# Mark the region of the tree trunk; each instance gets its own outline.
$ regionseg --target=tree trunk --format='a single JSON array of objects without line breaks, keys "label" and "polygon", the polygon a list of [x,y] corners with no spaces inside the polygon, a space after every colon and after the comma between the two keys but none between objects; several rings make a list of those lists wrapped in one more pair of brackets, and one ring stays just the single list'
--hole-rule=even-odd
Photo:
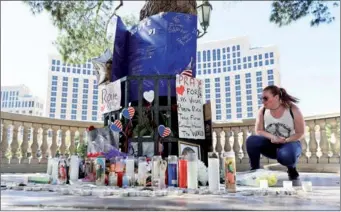
[{"label": "tree trunk", "polygon": [[140,12],[140,21],[147,17],[157,14],[161,12],[174,12],[185,13],[195,15],[197,15],[197,11],[196,9],[197,5],[196,0],[146,0],[146,2]]}]

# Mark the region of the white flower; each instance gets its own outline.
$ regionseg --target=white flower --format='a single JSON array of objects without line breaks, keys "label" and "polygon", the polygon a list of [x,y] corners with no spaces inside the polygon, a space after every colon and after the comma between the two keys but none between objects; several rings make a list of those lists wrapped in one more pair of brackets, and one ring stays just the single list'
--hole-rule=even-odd
[{"label": "white flower", "polygon": [[208,170],[204,163],[200,160],[198,160],[198,181],[204,186],[206,186],[208,181]]}]

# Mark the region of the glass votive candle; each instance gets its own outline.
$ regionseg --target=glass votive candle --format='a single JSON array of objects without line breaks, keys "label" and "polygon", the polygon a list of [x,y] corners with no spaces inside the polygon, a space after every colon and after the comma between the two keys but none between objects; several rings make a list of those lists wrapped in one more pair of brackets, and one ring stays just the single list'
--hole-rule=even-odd
[{"label": "glass votive candle", "polygon": [[162,157],[160,156],[153,156],[152,161],[152,186],[154,186],[158,187],[160,182],[159,183],[160,179],[160,168],[162,167],[160,167],[162,159]]},{"label": "glass votive candle", "polygon": [[266,180],[260,180],[259,182],[261,183],[259,184],[261,189],[267,189],[268,187],[268,181]]},{"label": "glass votive candle", "polygon": [[138,160],[138,182],[139,186],[145,186],[146,184],[147,165],[147,162],[146,157],[139,157]]},{"label": "glass votive candle", "polygon": [[175,187],[177,187],[178,183],[178,160],[177,156],[173,155],[170,155],[168,158],[168,168],[167,172],[168,176],[168,186]]},{"label": "glass votive candle", "polygon": [[293,181],[283,181],[283,188],[286,189],[292,189],[292,185],[293,187],[292,182]]},{"label": "glass votive candle", "polygon": [[190,189],[197,189],[198,187],[198,157],[196,153],[188,153],[187,156],[187,188]]},{"label": "glass votive candle", "polygon": [[187,158],[186,160],[185,156],[179,156],[178,164],[179,170],[178,175],[178,179],[179,187],[182,188],[187,188]]},{"label": "glass votive candle", "polygon": [[220,182],[219,162],[219,156],[217,153],[213,152],[209,152],[208,155],[208,175],[209,187],[209,191],[213,192],[219,190]]},{"label": "glass votive candle", "polygon": [[312,182],[310,181],[302,181],[302,187],[303,191],[308,192],[312,192]]},{"label": "glass votive candle", "polygon": [[[125,162],[126,166],[126,175],[130,178],[131,182],[135,181],[134,180],[135,170],[135,160],[134,156],[127,156],[126,159],[126,164]],[[132,183],[128,183],[131,184],[132,184]]]}]

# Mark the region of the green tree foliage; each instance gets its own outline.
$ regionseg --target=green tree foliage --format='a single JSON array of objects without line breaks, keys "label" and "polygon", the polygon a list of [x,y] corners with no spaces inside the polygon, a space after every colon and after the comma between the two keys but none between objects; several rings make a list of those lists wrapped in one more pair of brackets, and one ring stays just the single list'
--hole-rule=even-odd
[{"label": "green tree foliage", "polygon": [[312,18],[309,25],[314,26],[318,26],[325,23],[329,24],[335,20],[335,17],[331,15],[330,8],[333,7],[337,7],[338,3],[335,1],[327,1],[305,0],[296,1],[286,0],[281,0],[272,2],[272,9],[270,17],[270,21],[278,25],[279,27],[289,25],[294,22],[311,14]]},{"label": "green tree foliage", "polygon": [[[108,24],[113,16],[115,10],[114,1],[59,1],[50,0],[48,1],[24,1],[30,8],[33,14],[38,14],[45,10],[50,15],[53,23],[59,30],[59,34],[55,43],[56,46],[64,61],[64,62],[77,64],[85,62],[87,59],[95,57],[104,52],[106,48],[112,48],[112,43],[108,42],[106,38],[106,33]],[[324,23],[330,23],[335,19],[330,12],[330,7],[334,6],[338,6],[338,2],[328,1],[298,0],[299,1],[283,0],[272,2],[272,9],[270,17],[270,22],[274,23],[279,26],[285,26],[300,19],[309,15],[313,17],[311,21],[311,26],[317,26]],[[126,25],[131,26],[138,22],[137,17],[132,16],[122,17]],[[146,4],[151,9],[157,10],[157,8],[165,10],[165,7],[156,7],[159,1],[153,1],[149,0]]]},{"label": "green tree foliage", "polygon": [[[24,1],[30,8],[31,12],[35,15],[45,11],[50,14],[54,26],[56,26],[60,31],[55,44],[62,58],[64,62],[76,64],[84,63],[87,59],[95,57],[99,55],[108,48],[111,48],[113,44],[106,39],[106,32],[108,24],[114,15],[115,8],[114,5],[114,1],[102,1]],[[138,22],[135,16],[122,17],[126,25],[131,26]]]}]

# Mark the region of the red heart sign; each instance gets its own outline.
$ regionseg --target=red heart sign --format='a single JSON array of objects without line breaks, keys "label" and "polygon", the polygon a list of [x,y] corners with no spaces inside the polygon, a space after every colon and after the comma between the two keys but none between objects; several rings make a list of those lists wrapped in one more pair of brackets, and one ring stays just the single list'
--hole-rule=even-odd
[{"label": "red heart sign", "polygon": [[183,93],[185,89],[186,88],[182,85],[178,87],[176,87],[176,91],[179,95],[183,95]]},{"label": "red heart sign", "polygon": [[105,107],[103,104],[100,109],[102,113],[104,111]]}]

